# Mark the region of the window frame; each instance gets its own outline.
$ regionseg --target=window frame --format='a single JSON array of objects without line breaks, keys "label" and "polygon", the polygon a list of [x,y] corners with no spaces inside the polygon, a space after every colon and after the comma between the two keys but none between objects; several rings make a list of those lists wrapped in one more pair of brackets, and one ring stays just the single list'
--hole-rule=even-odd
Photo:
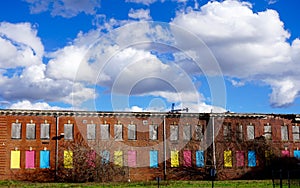
[{"label": "window frame", "polygon": [[64,125],[64,140],[74,140],[74,125],[69,123],[65,124]]},{"label": "window frame", "polygon": [[244,140],[243,129],[243,125],[241,124],[237,124],[236,129],[236,139],[239,141],[243,141]]},{"label": "window frame", "polygon": [[[42,123],[41,125],[40,123],[40,139],[45,140],[49,140],[50,138],[50,129],[51,131],[50,126],[50,124],[46,123]],[[46,133],[44,133],[46,129],[47,129]]]},{"label": "window frame", "polygon": [[[255,138],[255,126],[251,123],[247,125],[247,140],[254,140]],[[254,133],[250,135],[251,131],[250,133],[249,128],[253,129],[252,133]]]},{"label": "window frame", "polygon": [[34,150],[26,150],[25,153],[25,169],[34,169],[36,168],[35,164],[36,156],[35,152],[36,153]]},{"label": "window frame", "polygon": [[121,124],[115,124],[114,127],[114,137],[115,141],[122,141],[123,139],[123,125]]},{"label": "window frame", "polygon": [[159,161],[158,163],[159,158],[158,154],[158,150],[150,150],[149,153],[149,164],[150,162],[149,167],[152,168],[158,168],[159,166]]},{"label": "window frame", "polygon": [[179,139],[179,127],[180,126],[176,125],[172,124],[174,125],[170,125],[170,141],[178,141]]},{"label": "window frame", "polygon": [[[12,123],[11,126],[11,138],[14,139],[22,139],[22,124],[20,123]],[[17,128],[17,132],[16,130]]]},{"label": "window frame", "polygon": [[158,140],[158,125],[156,124],[150,124],[149,127],[149,139],[152,140]]},{"label": "window frame", "polygon": [[231,141],[232,137],[232,127],[230,122],[224,122],[223,125],[223,137],[225,141]]},{"label": "window frame", "polygon": [[272,127],[268,122],[265,126],[264,124],[264,132],[263,136],[264,136],[266,140],[272,140]]},{"label": "window frame", "polygon": [[[296,125],[293,125],[292,128],[293,141],[300,141],[300,126]],[[295,139],[296,136],[297,139]],[[295,129],[296,127],[296,131]]]},{"label": "window frame", "polygon": [[136,140],[137,139],[136,136],[137,138],[136,129],[136,125],[134,124],[129,124],[128,127],[128,136],[127,134],[128,140]]},{"label": "window frame", "polygon": [[203,125],[199,124],[195,126],[195,135],[194,133],[195,137],[194,135],[194,140],[198,141],[202,141],[204,136],[203,131]]},{"label": "window frame", "polygon": [[100,124],[100,139],[103,140],[109,140],[110,138],[110,124]]},{"label": "window frame", "polygon": [[86,126],[87,131],[86,134],[87,134],[86,137],[87,135],[87,140],[95,140],[96,138],[96,124],[92,123],[88,124]]},{"label": "window frame", "polygon": [[282,125],[281,126],[281,141],[289,141],[289,138],[288,125],[284,124]]},{"label": "window frame", "polygon": [[[183,127],[183,140],[188,141],[192,140],[191,139],[191,125],[189,124],[185,125]],[[186,131],[188,131],[188,134],[186,134]]]},{"label": "window frame", "polygon": [[29,140],[35,140],[36,138],[36,125],[33,123],[27,123],[26,126],[26,139]]}]

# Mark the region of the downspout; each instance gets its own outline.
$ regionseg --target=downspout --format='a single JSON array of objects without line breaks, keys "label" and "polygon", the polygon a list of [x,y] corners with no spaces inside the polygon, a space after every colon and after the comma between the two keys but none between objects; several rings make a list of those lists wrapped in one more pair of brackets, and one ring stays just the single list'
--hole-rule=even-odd
[{"label": "downspout", "polygon": [[163,120],[163,135],[164,151],[164,180],[166,180],[167,171],[166,166],[167,168],[166,159],[167,161],[166,151],[167,147],[166,146],[166,118],[164,113]]},{"label": "downspout", "polygon": [[215,125],[214,120],[214,116],[212,113],[212,135],[213,149],[213,166],[216,171],[216,155],[215,140]]},{"label": "downspout", "polygon": [[56,137],[55,142],[56,140],[55,153],[55,179],[57,179],[58,167],[58,138],[59,122],[59,116],[57,115],[55,115],[56,123]]}]

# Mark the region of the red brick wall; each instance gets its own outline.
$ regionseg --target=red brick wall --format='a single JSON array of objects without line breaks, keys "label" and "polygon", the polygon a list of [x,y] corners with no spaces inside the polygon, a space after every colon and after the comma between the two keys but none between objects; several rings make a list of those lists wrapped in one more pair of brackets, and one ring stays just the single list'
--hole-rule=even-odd
[{"label": "red brick wall", "polygon": [[[127,166],[127,150],[137,150],[137,168],[130,168],[125,178],[132,181],[153,180],[158,176],[162,178],[165,176],[169,179],[200,179],[204,177],[205,169],[212,167],[198,168],[195,167],[195,150],[205,150],[205,163],[209,164],[213,161],[212,156],[212,150],[211,146],[207,149],[204,144],[205,140],[200,141],[194,140],[194,133],[196,125],[203,125],[203,131],[206,132],[212,124],[210,114],[178,114],[148,113],[101,113],[67,112],[33,111],[17,112],[11,111],[3,111],[0,117],[0,179],[15,179],[27,177],[38,178],[27,174],[34,173],[49,172],[39,168],[39,151],[45,148],[50,151],[50,170],[55,171],[56,147],[56,115],[58,118],[58,136],[59,134],[58,147],[59,163],[62,163],[62,157],[65,146],[81,137],[85,140],[85,144],[99,152],[102,146],[111,151],[110,160],[113,163],[113,152],[116,150],[122,150],[124,154],[124,166]],[[216,132],[216,156],[218,179],[230,179],[242,177],[245,173],[262,168],[264,167],[258,155],[258,167],[247,167],[247,155],[245,155],[245,167],[236,167],[236,160],[234,156],[236,151],[246,151],[255,149],[253,144],[247,141],[247,130],[246,126],[251,123],[255,126],[255,137],[259,137],[264,134],[264,125],[268,123],[272,126],[272,140],[266,142],[273,148],[276,155],[280,156],[281,152],[286,146],[292,155],[293,150],[300,147],[299,142],[292,141],[292,126],[296,122],[294,116],[290,115],[267,115],[263,114],[259,115],[235,114],[215,114],[214,120],[214,124]],[[21,151],[21,169],[10,169],[10,151],[16,149]],[[36,152],[35,165],[36,169],[25,169],[25,153],[31,146]],[[22,125],[22,138],[18,140],[11,138],[11,126],[17,119]],[[51,125],[50,140],[40,140],[40,124],[46,121]],[[101,141],[99,138],[100,134],[100,125],[105,123],[110,125],[111,141]],[[149,151],[153,149],[158,150],[159,158],[159,168],[149,168]],[[233,155],[233,168],[224,168],[223,159],[223,152],[228,149],[232,151]],[[192,165],[191,169],[182,168],[183,160],[183,150],[192,150]],[[26,140],[26,124],[32,121],[36,126],[36,139],[32,140]],[[86,141],[86,125],[91,123],[96,124],[96,140]],[[74,140],[65,140],[63,136],[64,132],[64,124],[74,124]],[[171,168],[170,159],[171,150],[178,150],[180,159],[180,167],[176,168]],[[114,141],[114,124],[123,124],[123,141]],[[231,123],[232,135],[232,140],[228,141],[224,140],[223,133],[223,126],[224,122]],[[158,140],[149,140],[149,124],[158,124]],[[179,125],[179,140],[175,141],[170,141],[170,125]],[[192,139],[188,142],[182,140],[183,136],[183,125],[190,124],[191,126]],[[132,123],[136,125],[137,131],[136,140],[128,140],[128,125]],[[241,143],[235,140],[236,125],[243,124],[243,135],[244,139]],[[281,125],[288,124],[289,136],[289,141],[281,141]],[[164,144],[163,140],[164,134],[164,115],[166,118],[166,154],[167,158],[166,165],[166,175],[164,165]],[[207,139],[211,137],[211,132],[203,137]],[[144,124],[146,119],[148,123]]]}]

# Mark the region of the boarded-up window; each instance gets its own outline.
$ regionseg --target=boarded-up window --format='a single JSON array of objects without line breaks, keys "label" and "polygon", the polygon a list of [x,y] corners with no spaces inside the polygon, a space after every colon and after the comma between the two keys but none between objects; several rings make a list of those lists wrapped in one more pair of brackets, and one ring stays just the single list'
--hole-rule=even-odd
[{"label": "boarded-up window", "polygon": [[117,166],[123,166],[123,151],[115,151],[114,154],[114,164]]},{"label": "boarded-up window", "polygon": [[177,141],[178,139],[178,134],[179,134],[178,130],[178,126],[176,125],[170,125],[170,140],[173,141]]},{"label": "boarded-up window", "polygon": [[263,136],[268,140],[272,139],[272,129],[270,124],[269,123],[265,125],[264,128],[264,135]]},{"label": "boarded-up window", "polygon": [[230,150],[226,150],[228,151],[224,151],[224,167],[232,167],[232,151]]},{"label": "boarded-up window", "polygon": [[65,150],[64,153],[64,167],[67,168],[73,168],[73,153],[74,152]]},{"label": "boarded-up window", "polygon": [[158,138],[158,125],[154,125],[153,124],[149,125],[149,139],[152,140],[157,140]]},{"label": "boarded-up window", "polygon": [[199,167],[204,167],[204,151],[200,150],[197,150],[196,153],[196,166]]},{"label": "boarded-up window", "polygon": [[40,135],[40,139],[50,139],[50,124],[41,124]]},{"label": "boarded-up window", "polygon": [[224,140],[229,141],[231,140],[231,123],[224,122],[223,127],[223,132]]},{"label": "boarded-up window", "polygon": [[20,151],[11,151],[10,166],[12,169],[19,169],[20,167]]},{"label": "boarded-up window", "polygon": [[196,125],[195,130],[195,140],[199,141],[203,139],[203,126],[201,125]]},{"label": "boarded-up window", "polygon": [[128,167],[136,167],[136,151],[134,150],[129,150],[128,153]]},{"label": "boarded-up window", "polygon": [[110,129],[109,124],[102,124],[101,126],[100,124],[100,129],[101,139],[104,140],[109,140],[110,134]]},{"label": "boarded-up window", "polygon": [[184,150],[183,153],[183,166],[187,167],[191,167],[192,165],[191,155],[191,151],[187,150]]},{"label": "boarded-up window", "polygon": [[123,140],[123,132],[122,128],[123,128],[122,124],[115,124],[114,127],[114,136],[115,140],[119,141],[122,140]]},{"label": "boarded-up window", "polygon": [[288,141],[288,126],[284,125],[282,125],[281,128],[281,139],[284,141]]},{"label": "boarded-up window", "polygon": [[103,150],[101,153],[101,163],[104,164],[108,164],[110,160],[110,152],[106,150]]},{"label": "boarded-up window", "polygon": [[156,150],[152,150],[149,152],[150,158],[150,168],[158,168],[158,151]]},{"label": "boarded-up window", "polygon": [[128,127],[128,139],[131,140],[136,140],[136,125],[132,124],[129,124]]},{"label": "boarded-up window", "polygon": [[26,151],[25,154],[25,168],[35,168],[35,151]]},{"label": "boarded-up window", "polygon": [[179,167],[179,151],[171,151],[171,167]]},{"label": "boarded-up window", "polygon": [[191,126],[189,125],[184,125],[183,128],[183,140],[190,140],[191,138]]},{"label": "boarded-up window", "polygon": [[95,140],[96,138],[96,125],[94,124],[87,124],[87,139],[90,140]]},{"label": "boarded-up window", "polygon": [[12,125],[11,134],[13,139],[21,139],[21,123],[12,123]]},{"label": "boarded-up window", "polygon": [[237,164],[236,162],[237,167],[243,167],[244,166],[245,156],[245,152],[243,151],[236,151],[236,156]]},{"label": "boarded-up window", "polygon": [[254,125],[250,124],[251,125],[247,125],[247,139],[249,140],[253,140],[255,137],[255,132],[254,128],[255,130]]},{"label": "boarded-up window", "polygon": [[293,126],[292,127],[293,140],[295,141],[299,141],[300,139],[299,134],[300,136],[300,131],[299,126],[295,125]]},{"label": "boarded-up window", "polygon": [[239,124],[238,124],[236,128],[236,137],[238,141],[242,141],[243,139],[243,125]]},{"label": "boarded-up window", "polygon": [[281,156],[284,157],[290,157],[290,153],[289,150],[282,150],[281,152]]},{"label": "boarded-up window", "polygon": [[300,159],[300,150],[294,150],[294,157],[298,159],[299,161]]},{"label": "boarded-up window", "polygon": [[91,150],[87,152],[86,155],[87,155],[86,157],[86,161],[89,167],[94,167],[92,168],[96,167],[96,152],[95,150]]},{"label": "boarded-up window", "polygon": [[266,150],[265,153],[265,164],[266,166],[270,166],[271,164],[271,162],[272,152],[268,150]]},{"label": "boarded-up window", "polygon": [[35,139],[35,134],[36,136],[35,131],[36,133],[35,125],[36,124],[26,124],[26,139]]},{"label": "boarded-up window", "polygon": [[67,140],[73,140],[73,124],[64,124],[64,139]]},{"label": "boarded-up window", "polygon": [[248,151],[248,167],[255,167],[256,165],[256,155],[255,151]]},{"label": "boarded-up window", "polygon": [[48,150],[44,150],[40,151],[40,168],[44,169],[45,168],[50,168],[50,151]]}]

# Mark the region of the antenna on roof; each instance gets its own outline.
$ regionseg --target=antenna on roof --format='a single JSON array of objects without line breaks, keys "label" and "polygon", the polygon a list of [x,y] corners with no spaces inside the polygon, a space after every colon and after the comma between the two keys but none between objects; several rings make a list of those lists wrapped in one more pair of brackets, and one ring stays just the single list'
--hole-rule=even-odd
[{"label": "antenna on roof", "polygon": [[181,111],[185,111],[188,112],[188,108],[179,109],[175,109],[175,103],[172,103],[171,111],[170,112],[172,113]]}]

